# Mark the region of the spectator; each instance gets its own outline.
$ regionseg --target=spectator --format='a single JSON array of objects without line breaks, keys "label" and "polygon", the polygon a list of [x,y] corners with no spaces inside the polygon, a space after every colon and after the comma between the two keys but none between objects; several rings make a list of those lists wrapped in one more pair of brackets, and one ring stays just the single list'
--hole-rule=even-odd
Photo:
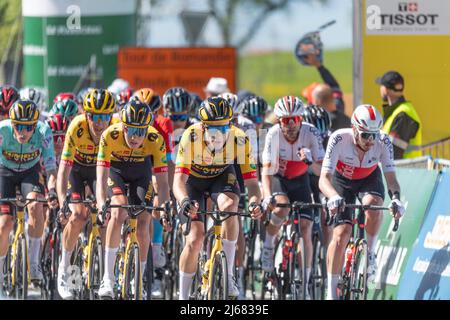
[{"label": "spectator", "polygon": [[225,78],[217,77],[211,77],[207,85],[204,89],[205,94],[207,98],[221,94],[226,92],[230,92],[227,81]]},{"label": "spectator", "polygon": [[345,112],[345,105],[343,99],[343,94],[337,81],[328,69],[323,66],[316,55],[310,54],[305,56],[305,62],[312,66],[315,66],[319,72],[324,83],[330,87],[332,91],[332,95],[335,101],[336,108],[343,113]]},{"label": "spectator", "polygon": [[380,92],[383,102],[384,124],[383,131],[389,134],[394,147],[394,159],[419,157],[423,154],[418,150],[414,150],[413,147],[419,147],[422,143],[422,128],[420,119],[411,102],[407,101],[403,95],[404,87],[404,79],[401,74],[395,71],[388,71],[382,77],[377,79],[376,83],[380,85]]},{"label": "spectator", "polygon": [[328,85],[324,84],[317,85],[312,94],[313,104],[322,106],[329,114],[331,122],[331,128],[330,128],[332,132],[338,129],[351,127],[351,121],[349,117],[342,111],[338,109],[336,104],[336,100],[333,95],[333,90]]}]

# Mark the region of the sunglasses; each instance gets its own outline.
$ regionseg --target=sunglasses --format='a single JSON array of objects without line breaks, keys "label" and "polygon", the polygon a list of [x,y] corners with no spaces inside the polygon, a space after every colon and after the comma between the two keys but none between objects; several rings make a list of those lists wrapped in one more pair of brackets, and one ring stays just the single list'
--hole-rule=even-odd
[{"label": "sunglasses", "polygon": [[94,122],[96,123],[101,122],[108,122],[111,120],[112,116],[111,114],[97,114],[87,113],[88,117]]},{"label": "sunglasses", "polygon": [[21,124],[14,124],[14,128],[18,131],[20,132],[26,130],[24,131],[30,132],[34,130],[36,125],[34,124],[27,124],[29,125]]},{"label": "sunglasses", "polygon": [[131,127],[125,126],[124,128],[125,133],[129,136],[138,136],[140,137],[145,136],[148,130],[148,128],[146,127],[141,128]]},{"label": "sunglasses", "polygon": [[281,123],[285,125],[288,125],[292,123],[295,124],[297,124],[301,122],[302,118],[301,116],[295,116],[291,117],[286,117],[280,118]]},{"label": "sunglasses", "polygon": [[257,117],[251,117],[251,121],[256,124],[261,124],[263,121],[263,117],[259,116],[255,116]]},{"label": "sunglasses", "polygon": [[187,121],[189,117],[189,115],[187,114],[180,114],[176,115],[171,115],[169,116],[170,120],[174,122],[179,121]]},{"label": "sunglasses", "polygon": [[363,132],[359,133],[360,137],[365,140],[369,140],[370,139],[375,140],[378,136],[380,134],[376,133],[370,133],[366,132]]},{"label": "sunglasses", "polygon": [[227,133],[230,129],[230,125],[212,126],[213,125],[209,126],[205,126],[205,128],[208,132],[209,133],[213,135],[218,132],[219,132],[222,134],[223,134]]}]

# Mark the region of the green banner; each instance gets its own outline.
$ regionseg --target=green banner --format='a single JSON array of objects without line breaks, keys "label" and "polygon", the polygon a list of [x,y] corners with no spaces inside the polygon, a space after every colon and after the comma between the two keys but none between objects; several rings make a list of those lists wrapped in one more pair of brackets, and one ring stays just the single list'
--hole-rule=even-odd
[{"label": "green banner", "polygon": [[[385,213],[382,226],[379,235],[376,252],[378,269],[375,284],[370,285],[368,299],[377,300],[389,300],[396,299],[398,289],[401,278],[403,276],[408,258],[410,256],[413,245],[416,241],[423,222],[425,213],[430,201],[432,200],[433,193],[438,175],[438,171],[429,171],[425,169],[415,169],[397,168],[397,177],[401,187],[401,199],[406,205],[406,214],[401,218],[398,231],[392,232],[394,221],[390,215]],[[390,200],[386,189],[386,194],[385,205],[389,205]]]}]

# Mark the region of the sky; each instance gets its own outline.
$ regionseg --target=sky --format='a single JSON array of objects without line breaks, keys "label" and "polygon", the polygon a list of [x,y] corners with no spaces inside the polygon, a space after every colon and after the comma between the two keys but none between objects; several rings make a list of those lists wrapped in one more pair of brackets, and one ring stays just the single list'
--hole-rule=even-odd
[{"label": "sky", "polygon": [[[327,5],[323,5],[314,0],[306,1],[294,1],[287,9],[272,14],[244,49],[244,51],[272,50],[293,50],[300,37],[307,32],[315,30],[321,25],[331,20],[336,20],[335,24],[323,31],[321,35],[325,48],[348,48],[352,46],[352,0],[329,0]],[[203,11],[207,9],[206,0],[166,0],[157,8],[146,8],[154,17],[149,24],[150,30],[147,43],[148,46],[182,46],[187,45],[184,35],[183,25],[178,15],[181,10]],[[209,18],[206,23],[200,43],[214,46],[220,44],[220,35],[214,20]],[[248,20],[248,13],[240,12],[238,20],[238,30],[242,28]]]}]

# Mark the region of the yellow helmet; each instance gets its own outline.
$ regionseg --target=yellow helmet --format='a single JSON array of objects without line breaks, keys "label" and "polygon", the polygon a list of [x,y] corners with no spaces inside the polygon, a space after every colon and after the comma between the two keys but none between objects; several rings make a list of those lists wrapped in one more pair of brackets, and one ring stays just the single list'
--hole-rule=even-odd
[{"label": "yellow helmet", "polygon": [[155,94],[155,92],[150,88],[142,88],[136,91],[135,91],[133,95],[138,98],[138,100],[144,103],[149,104]]},{"label": "yellow helmet", "polygon": [[232,109],[227,100],[217,96],[211,97],[203,101],[199,109],[198,114],[199,118],[203,124],[224,124],[229,123],[232,117],[233,113]]},{"label": "yellow helmet", "polygon": [[86,95],[83,102],[83,107],[84,111],[88,113],[103,114],[109,114],[115,112],[115,100],[112,94],[108,90],[102,89],[91,89]]}]

